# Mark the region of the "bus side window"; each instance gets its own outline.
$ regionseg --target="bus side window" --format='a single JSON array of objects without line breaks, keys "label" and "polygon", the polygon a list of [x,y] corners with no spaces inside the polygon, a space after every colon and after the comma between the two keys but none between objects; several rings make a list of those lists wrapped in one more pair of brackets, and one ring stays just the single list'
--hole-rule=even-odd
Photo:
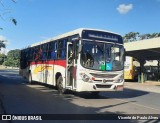
[{"label": "bus side window", "polygon": [[32,59],[34,62],[35,58],[35,54],[36,56],[35,51],[35,47],[33,47],[33,54]]},{"label": "bus side window", "polygon": [[59,59],[61,59],[61,51],[63,44],[62,40],[60,40],[59,39],[58,44],[57,57]]},{"label": "bus side window", "polygon": [[33,59],[33,48],[30,48],[28,54],[29,52],[28,57],[28,61],[32,61]]},{"label": "bus side window", "polygon": [[21,54],[21,68],[24,69],[27,67],[27,55],[28,51],[27,53],[28,49],[26,49],[22,51]]},{"label": "bus side window", "polygon": [[66,49],[67,39],[65,39],[64,38],[63,43],[62,56],[63,59],[67,58],[66,57]]},{"label": "bus side window", "polygon": [[34,49],[34,60],[36,61],[40,59],[40,55],[41,49],[40,51],[40,46],[36,46]]},{"label": "bus side window", "polygon": [[28,59],[27,57],[28,61],[32,61],[33,57],[32,54],[33,56],[32,51],[33,51],[31,47],[28,52]]},{"label": "bus side window", "polygon": [[55,51],[54,49],[51,53],[51,59],[56,59],[57,55],[56,49]]},{"label": "bus side window", "polygon": [[43,44],[41,47],[42,52],[41,55],[41,60],[47,60],[47,54],[48,44]]},{"label": "bus side window", "polygon": [[24,69],[25,67],[24,60],[25,62],[25,50],[21,51],[21,68]]},{"label": "bus side window", "polygon": [[58,46],[57,55],[58,59],[65,59],[66,57],[66,44],[67,40],[65,39],[58,41]]},{"label": "bus side window", "polygon": [[57,41],[55,42],[53,42],[52,46],[51,59],[56,59],[57,57]]},{"label": "bus side window", "polygon": [[56,51],[55,53],[56,46],[56,42],[50,42],[49,44],[48,53],[48,57],[49,61],[51,59],[56,59]]},{"label": "bus side window", "polygon": [[62,50],[61,55],[62,57],[60,58],[64,59],[66,56],[66,51],[64,50]]},{"label": "bus side window", "polygon": [[25,52],[25,61],[28,61],[29,49],[26,49]]},{"label": "bus side window", "polygon": [[48,45],[48,49],[47,53],[48,53],[47,59],[50,60],[51,58],[51,41]]}]

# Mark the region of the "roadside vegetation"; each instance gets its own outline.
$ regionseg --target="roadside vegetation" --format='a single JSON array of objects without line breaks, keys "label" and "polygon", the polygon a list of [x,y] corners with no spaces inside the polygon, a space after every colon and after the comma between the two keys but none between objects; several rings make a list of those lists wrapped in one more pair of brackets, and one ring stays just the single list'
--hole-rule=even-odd
[{"label": "roadside vegetation", "polygon": [[148,34],[150,33],[146,34],[141,34],[138,32],[130,32],[124,35],[126,36],[123,37],[124,41],[124,43],[135,41],[140,40],[148,39],[160,37],[160,33],[154,33]]},{"label": "roadside vegetation", "polygon": [[[10,66],[13,67],[18,67],[19,65],[19,51],[21,50],[16,49],[14,50],[9,51],[7,55],[3,54],[0,54],[0,65]],[[16,26],[17,24],[17,20],[13,17],[11,15],[12,9],[8,8],[5,2],[7,1],[5,0],[0,0],[0,10],[1,8],[0,15],[0,19],[1,19],[0,21],[9,21],[15,25]],[[4,39],[0,39],[0,50],[1,52],[1,48],[6,48],[6,44],[8,41]],[[7,0],[10,1],[14,4],[17,3],[17,0]],[[2,25],[0,25],[0,31],[3,31],[4,29]]]},{"label": "roadside vegetation", "polygon": [[20,50],[18,49],[14,49],[16,50],[10,50],[7,55],[3,54],[0,54],[0,65],[12,67],[19,67],[20,61],[19,62],[20,56]]}]

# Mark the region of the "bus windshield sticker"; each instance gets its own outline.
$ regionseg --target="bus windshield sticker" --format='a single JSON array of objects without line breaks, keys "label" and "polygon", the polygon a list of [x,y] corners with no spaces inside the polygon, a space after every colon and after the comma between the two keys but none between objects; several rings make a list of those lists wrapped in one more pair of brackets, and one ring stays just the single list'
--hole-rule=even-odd
[{"label": "bus windshield sticker", "polygon": [[112,63],[106,63],[106,70],[112,70]]},{"label": "bus windshield sticker", "polygon": [[105,65],[103,64],[101,64],[100,68],[101,70],[105,70]]}]

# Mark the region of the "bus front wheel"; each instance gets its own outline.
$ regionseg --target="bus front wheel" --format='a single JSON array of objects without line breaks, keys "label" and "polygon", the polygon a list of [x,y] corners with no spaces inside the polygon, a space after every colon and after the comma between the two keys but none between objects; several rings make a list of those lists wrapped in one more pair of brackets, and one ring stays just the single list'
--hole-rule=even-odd
[{"label": "bus front wheel", "polygon": [[63,80],[62,76],[58,76],[60,77],[57,79],[57,85],[58,93],[60,94],[64,94],[66,90],[66,89],[63,88]]}]

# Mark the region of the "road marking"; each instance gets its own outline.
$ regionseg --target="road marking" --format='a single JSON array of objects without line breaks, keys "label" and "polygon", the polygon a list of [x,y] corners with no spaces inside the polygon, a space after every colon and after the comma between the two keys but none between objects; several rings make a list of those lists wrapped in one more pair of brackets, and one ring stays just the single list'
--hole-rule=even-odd
[{"label": "road marking", "polygon": [[[160,112],[160,109],[157,109],[147,106],[136,103],[131,102],[126,100],[114,98],[113,99],[121,101],[126,102],[139,106],[146,108],[147,108],[158,111]],[[108,97],[103,94],[102,96],[104,96],[108,98],[110,97]]]},{"label": "road marking", "polygon": [[156,110],[160,112],[160,110],[158,109],[157,109],[147,106],[136,103],[134,103],[130,102],[135,105],[136,105],[147,108],[154,110]]}]

